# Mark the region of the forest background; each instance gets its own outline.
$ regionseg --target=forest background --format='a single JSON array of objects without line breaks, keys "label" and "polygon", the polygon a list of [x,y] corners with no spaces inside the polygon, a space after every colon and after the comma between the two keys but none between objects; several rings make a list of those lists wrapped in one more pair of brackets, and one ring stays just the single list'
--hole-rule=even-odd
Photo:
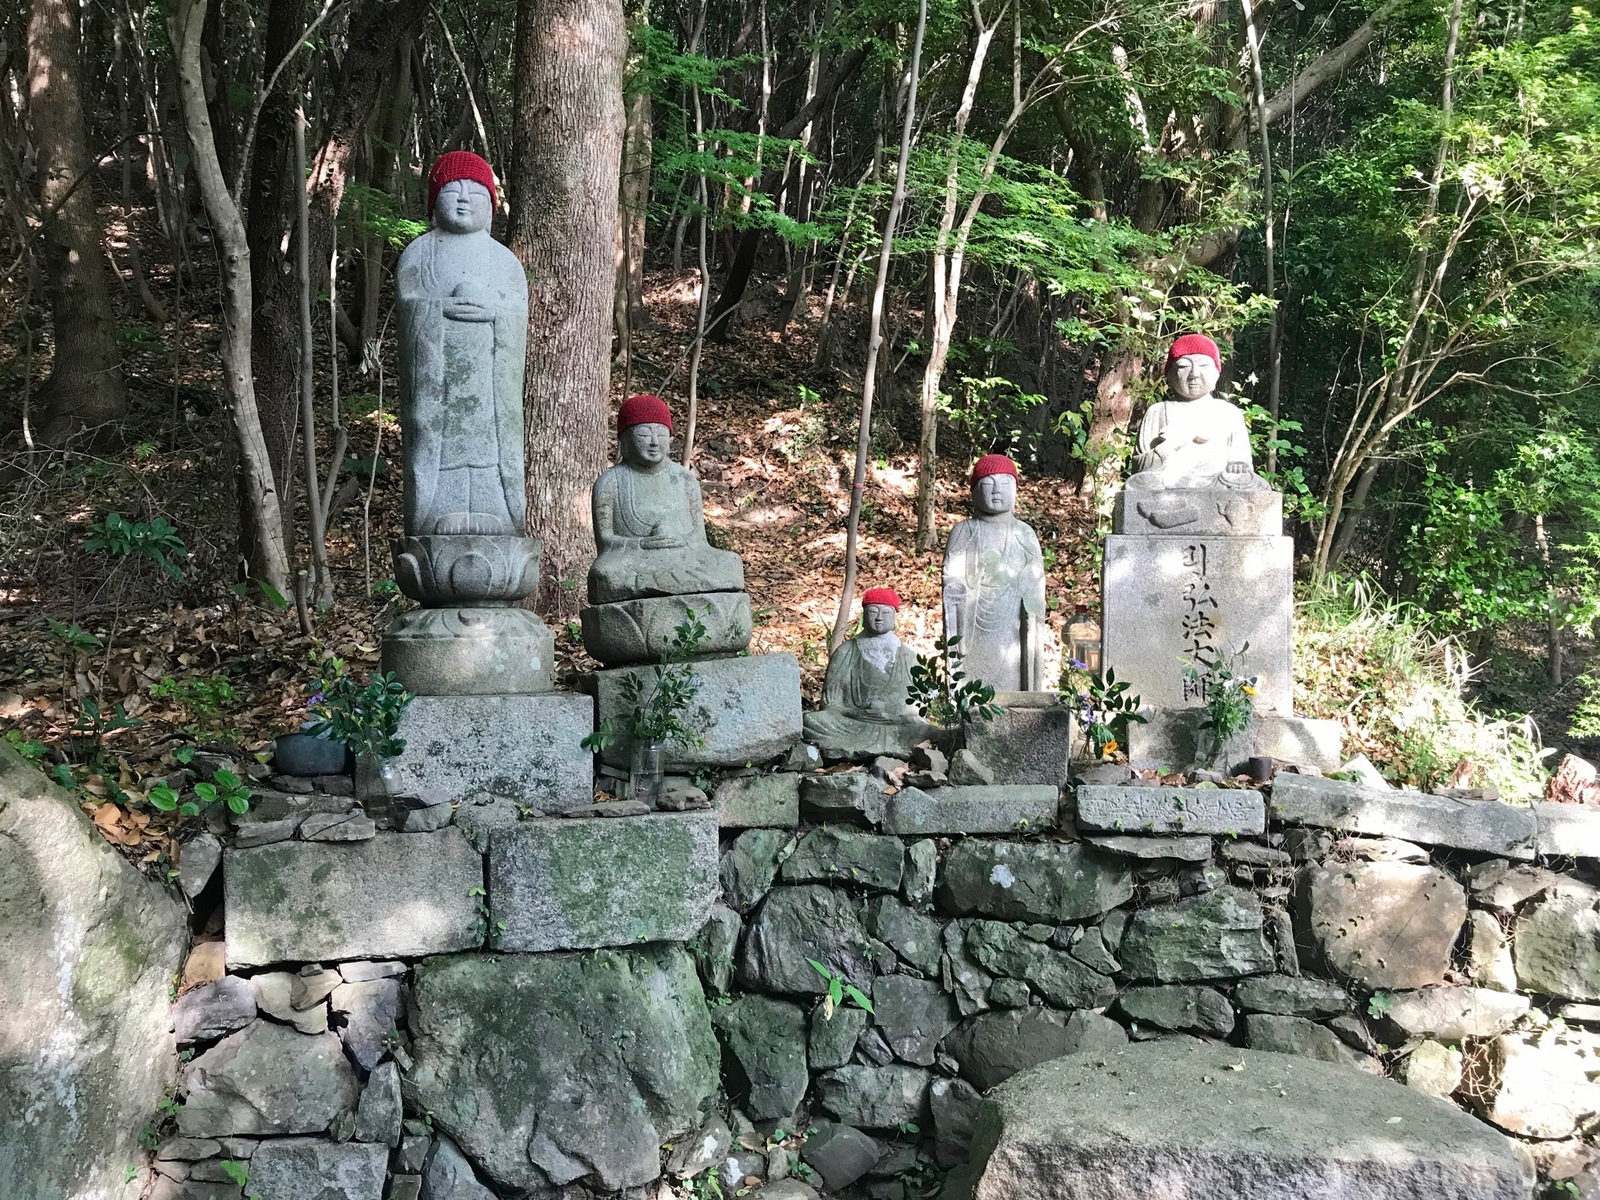
[{"label": "forest background", "polygon": [[714,536],[745,555],[758,605],[757,649],[794,649],[816,690],[854,538],[863,583],[900,587],[913,641],[936,635],[939,535],[960,513],[971,459],[1002,450],[1023,465],[1022,508],[1044,542],[1055,623],[1097,599],[1098,538],[1171,336],[1198,329],[1224,345],[1224,390],[1247,409],[1260,469],[1285,493],[1301,574],[1299,710],[1337,717],[1393,777],[1422,785],[1537,775],[1537,739],[1583,748],[1600,735],[1600,674],[1588,675],[1600,603],[1600,29],[1587,11],[1555,0],[931,0],[502,0],[449,6],[421,0],[33,0],[0,16],[0,613],[0,707],[11,741],[126,815],[183,744],[262,743],[295,723],[329,659],[375,664],[379,633],[398,608],[385,542],[399,528],[391,273],[399,248],[424,228],[425,169],[445,149],[483,152],[501,175],[496,231],[527,265],[531,296],[527,383],[530,528],[547,546],[539,607],[560,630],[564,669],[586,665],[570,627],[587,561],[587,487],[610,458],[610,412],[628,392],[659,391],[679,412],[679,452],[703,478]]}]

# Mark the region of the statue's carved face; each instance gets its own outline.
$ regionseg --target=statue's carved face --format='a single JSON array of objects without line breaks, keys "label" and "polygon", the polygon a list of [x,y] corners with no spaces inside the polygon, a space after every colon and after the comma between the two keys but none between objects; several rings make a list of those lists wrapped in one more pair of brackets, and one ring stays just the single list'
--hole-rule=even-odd
[{"label": "statue's carved face", "polygon": [[489,190],[475,180],[457,180],[444,184],[437,193],[434,205],[435,226],[447,232],[459,234],[473,233],[488,229],[492,218],[492,205]]},{"label": "statue's carved face", "polygon": [[1196,400],[1212,394],[1219,378],[1220,370],[1208,354],[1183,355],[1167,369],[1165,378],[1172,398],[1188,401]]},{"label": "statue's carved face", "polygon": [[1016,499],[1017,478],[1009,474],[1000,473],[985,476],[977,481],[972,490],[973,505],[979,515],[998,515],[1013,511]]},{"label": "statue's carved face", "polygon": [[647,423],[633,426],[623,432],[621,438],[621,448],[625,460],[636,465],[654,465],[662,462],[669,456],[671,434],[667,426],[660,423]]},{"label": "statue's carved face", "polygon": [[892,605],[882,604],[868,604],[863,607],[863,632],[869,635],[879,635],[891,632],[895,629],[898,613]]}]

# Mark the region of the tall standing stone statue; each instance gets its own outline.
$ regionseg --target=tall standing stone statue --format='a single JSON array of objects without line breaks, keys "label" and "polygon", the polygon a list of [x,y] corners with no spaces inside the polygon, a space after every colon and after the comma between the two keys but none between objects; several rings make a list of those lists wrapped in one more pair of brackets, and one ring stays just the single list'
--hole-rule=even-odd
[{"label": "tall standing stone statue", "polygon": [[1040,545],[1032,528],[1014,515],[1018,477],[1016,464],[1005,455],[991,454],[979,459],[970,473],[973,517],[958,523],[951,532],[943,561],[944,632],[947,639],[960,636],[954,652],[969,678],[982,680],[999,692],[1043,691],[1043,649],[1045,633],[1045,577]]},{"label": "tall standing stone statue", "polygon": [[1293,542],[1282,534],[1282,497],[1256,473],[1242,410],[1214,393],[1223,366],[1216,343],[1202,334],[1186,334],[1173,341],[1166,362],[1168,398],[1152,405],[1140,425],[1133,473],[1117,499],[1104,557],[1103,660],[1143,703],[1150,723],[1129,728],[1130,755],[1136,767],[1176,767],[1210,758],[1197,731],[1207,685],[1185,677],[1186,664],[1202,667],[1218,658],[1230,660],[1236,673],[1256,676],[1255,751],[1331,769],[1339,764],[1336,726],[1292,718],[1291,638]]},{"label": "tall standing stone statue", "polygon": [[805,740],[817,745],[825,758],[868,761],[882,754],[905,758],[918,743],[935,735],[936,729],[921,720],[907,698],[916,654],[895,634],[901,599],[892,588],[880,587],[867,590],[862,598],[862,631],[830,655],[824,689],[823,708],[804,717]]}]

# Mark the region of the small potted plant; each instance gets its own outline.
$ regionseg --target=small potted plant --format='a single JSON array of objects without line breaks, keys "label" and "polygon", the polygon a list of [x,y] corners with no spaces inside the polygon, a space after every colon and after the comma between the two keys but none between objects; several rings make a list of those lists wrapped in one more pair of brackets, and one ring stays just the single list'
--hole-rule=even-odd
[{"label": "small potted plant", "polygon": [[662,653],[660,662],[647,672],[641,669],[624,674],[619,690],[630,712],[623,723],[609,716],[580,745],[593,752],[601,752],[620,741],[628,743],[630,766],[628,796],[656,809],[663,797],[665,769],[668,751],[671,746],[700,747],[704,739],[687,725],[685,718],[700,686],[689,662],[707,636],[706,628],[691,608],[684,621],[675,627],[669,648]]},{"label": "small potted plant", "polygon": [[400,720],[412,697],[393,673],[375,672],[365,685],[358,686],[346,672],[342,660],[331,659],[325,668],[325,677],[314,685],[316,691],[308,710],[314,718],[305,732],[344,745],[355,759],[357,792],[364,798],[379,798],[395,794],[398,787],[393,759],[403,751],[406,743],[398,734]]},{"label": "small potted plant", "polygon": [[[995,688],[979,679],[968,679],[955,652],[961,640],[958,635],[936,640],[934,655],[917,655],[907,690],[907,701],[924,720],[948,732],[951,743],[959,736],[964,740],[965,730],[979,722],[991,722],[1003,709],[994,702]],[[960,748],[953,744],[949,747],[952,752]]]},{"label": "small potted plant", "polygon": [[1130,695],[1128,682],[1116,680],[1114,669],[1108,668],[1101,677],[1081,661],[1072,660],[1063,671],[1061,692],[1073,698],[1079,728],[1077,760],[1092,765],[1115,755],[1126,746],[1128,726],[1133,723],[1145,724],[1147,719],[1138,711],[1142,701],[1138,695]]},{"label": "small potted plant", "polygon": [[1239,674],[1238,659],[1250,648],[1246,642],[1235,656],[1213,652],[1208,656],[1196,655],[1196,661],[1184,664],[1184,677],[1187,691],[1204,697],[1198,729],[1204,735],[1205,747],[1196,739],[1196,760],[1204,759],[1213,769],[1231,773],[1234,763],[1252,756],[1248,736],[1253,720],[1254,699],[1257,694],[1257,677]]}]

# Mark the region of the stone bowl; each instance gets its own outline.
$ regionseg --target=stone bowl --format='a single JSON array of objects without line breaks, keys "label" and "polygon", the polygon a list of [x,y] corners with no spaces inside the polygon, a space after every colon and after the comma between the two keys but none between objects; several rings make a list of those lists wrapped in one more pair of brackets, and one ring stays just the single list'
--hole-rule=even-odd
[{"label": "stone bowl", "polygon": [[396,580],[403,593],[427,607],[515,602],[532,593],[538,586],[542,543],[535,538],[465,534],[402,538],[391,542]]}]

